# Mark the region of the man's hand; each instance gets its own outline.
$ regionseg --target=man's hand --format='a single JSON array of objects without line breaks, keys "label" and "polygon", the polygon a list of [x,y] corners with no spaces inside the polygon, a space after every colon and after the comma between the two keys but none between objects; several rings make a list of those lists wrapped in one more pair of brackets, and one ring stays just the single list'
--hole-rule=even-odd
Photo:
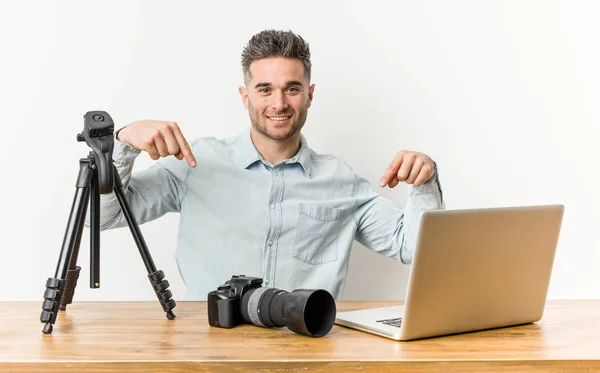
[{"label": "man's hand", "polygon": [[164,121],[145,120],[131,123],[119,131],[116,139],[123,143],[128,144],[137,149],[145,151],[149,154],[151,159],[155,160],[169,155],[173,155],[181,161],[184,157],[190,166],[196,167],[196,160],[187,141],[176,122]]},{"label": "man's hand", "polygon": [[435,165],[432,159],[423,153],[402,150],[398,152],[394,159],[386,170],[380,181],[380,186],[384,188],[387,184],[390,188],[394,188],[401,181],[418,186],[430,179],[434,171]]}]

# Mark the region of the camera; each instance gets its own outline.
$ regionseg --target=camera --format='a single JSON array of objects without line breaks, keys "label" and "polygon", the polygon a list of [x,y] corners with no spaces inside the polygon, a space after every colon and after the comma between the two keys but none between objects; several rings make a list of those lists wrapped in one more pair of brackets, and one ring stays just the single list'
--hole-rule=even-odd
[{"label": "camera", "polygon": [[320,337],[326,335],[332,328],[336,315],[336,305],[333,296],[325,290],[296,289],[291,292],[274,288],[262,287],[263,279],[256,277],[247,277],[243,275],[233,275],[231,279],[219,286],[216,290],[209,292],[207,300],[209,324],[214,327],[231,328],[241,324],[252,324],[264,327],[281,327],[285,326],[292,331],[301,334],[314,337]]}]

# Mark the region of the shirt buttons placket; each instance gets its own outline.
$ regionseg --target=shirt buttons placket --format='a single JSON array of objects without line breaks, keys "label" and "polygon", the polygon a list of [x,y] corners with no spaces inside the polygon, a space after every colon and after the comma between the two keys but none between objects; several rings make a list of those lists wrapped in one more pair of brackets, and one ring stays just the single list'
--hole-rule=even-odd
[{"label": "shirt buttons placket", "polygon": [[[267,271],[264,276],[264,284],[268,285],[273,282],[269,278],[272,274],[274,263],[270,260],[274,260],[274,248],[275,240],[271,239],[267,242],[266,250],[269,262],[267,265]],[[272,174],[274,178],[274,184],[278,187],[273,191],[275,192],[271,197],[275,202],[271,202],[270,206],[272,210],[276,210],[277,206],[276,202],[280,202],[277,198],[280,192],[281,186],[281,178],[282,174],[281,170],[277,169],[275,170],[271,169]],[[277,220],[278,211],[273,211],[271,217],[272,215],[272,222]],[[269,237],[275,237],[280,233],[273,231],[269,233]]]}]

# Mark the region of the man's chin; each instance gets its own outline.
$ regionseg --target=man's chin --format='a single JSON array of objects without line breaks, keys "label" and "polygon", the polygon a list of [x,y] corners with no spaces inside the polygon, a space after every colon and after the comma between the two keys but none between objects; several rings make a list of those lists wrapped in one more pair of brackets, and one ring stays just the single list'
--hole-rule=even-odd
[{"label": "man's chin", "polygon": [[289,139],[300,133],[301,128],[298,128],[293,124],[289,126],[279,128],[275,128],[271,126],[264,122],[259,125],[253,122],[253,129],[257,132],[264,136],[273,140],[280,141],[284,141]]},{"label": "man's chin", "polygon": [[295,128],[296,127],[289,127],[285,128],[268,128],[265,134],[268,137],[274,140],[283,141],[293,137],[295,135],[300,131]]},{"label": "man's chin", "polygon": [[279,141],[283,141],[287,140],[291,138],[297,133],[292,130],[291,130],[283,132],[281,131],[268,131],[267,133],[267,137],[271,138],[271,139]]}]

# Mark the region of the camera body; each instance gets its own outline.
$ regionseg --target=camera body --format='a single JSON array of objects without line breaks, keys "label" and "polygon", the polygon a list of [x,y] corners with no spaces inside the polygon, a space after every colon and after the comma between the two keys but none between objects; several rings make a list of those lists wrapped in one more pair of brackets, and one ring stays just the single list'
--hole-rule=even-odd
[{"label": "camera body", "polygon": [[209,324],[212,326],[224,328],[232,328],[238,325],[245,323],[241,314],[241,303],[243,295],[249,291],[249,290],[262,287],[263,279],[256,277],[248,277],[244,275],[233,275],[231,279],[227,281],[222,285],[218,286],[217,290],[209,292],[207,300]]},{"label": "camera body", "polygon": [[322,289],[297,289],[290,292],[281,289],[262,287],[263,279],[256,277],[248,277],[244,275],[233,275],[230,279],[213,291],[209,292],[207,302],[209,324],[214,327],[231,328],[241,324],[252,324],[263,327],[280,327],[284,326],[297,333],[315,337],[320,337],[326,335],[332,327],[335,319],[336,309],[335,301],[330,293]]}]

